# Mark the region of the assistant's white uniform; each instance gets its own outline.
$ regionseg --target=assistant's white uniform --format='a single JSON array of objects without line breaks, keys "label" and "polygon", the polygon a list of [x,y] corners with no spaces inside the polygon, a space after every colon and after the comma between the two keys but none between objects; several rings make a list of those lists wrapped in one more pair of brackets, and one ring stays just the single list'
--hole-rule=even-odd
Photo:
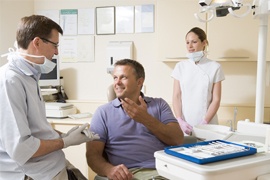
[{"label": "assistant's white uniform", "polygon": [[[198,124],[204,120],[207,110],[212,100],[212,92],[213,84],[224,80],[225,77],[220,64],[214,61],[210,60],[205,57],[203,57],[196,65],[194,61],[190,60],[181,61],[177,63],[171,75],[174,79],[179,80],[182,94],[181,96],[182,100],[182,109],[183,119],[187,121],[191,125],[193,126]],[[217,124],[218,122],[217,115],[215,115],[213,119],[208,123],[213,124]]]}]

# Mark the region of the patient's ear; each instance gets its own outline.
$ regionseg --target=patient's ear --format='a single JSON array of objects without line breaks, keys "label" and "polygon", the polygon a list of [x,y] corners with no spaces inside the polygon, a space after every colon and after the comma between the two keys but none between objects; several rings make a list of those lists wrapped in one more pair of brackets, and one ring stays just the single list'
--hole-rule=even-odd
[{"label": "patient's ear", "polygon": [[137,81],[137,85],[140,87],[142,87],[144,82],[144,78],[140,77],[142,78],[139,78]]}]

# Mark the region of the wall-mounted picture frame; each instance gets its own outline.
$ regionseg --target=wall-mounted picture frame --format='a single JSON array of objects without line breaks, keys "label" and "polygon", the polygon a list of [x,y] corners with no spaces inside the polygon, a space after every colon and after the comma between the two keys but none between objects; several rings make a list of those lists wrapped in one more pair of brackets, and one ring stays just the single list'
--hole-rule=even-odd
[{"label": "wall-mounted picture frame", "polygon": [[154,11],[155,7],[154,4],[147,4],[145,5],[139,5],[135,6],[135,33],[150,33],[154,32]]},{"label": "wall-mounted picture frame", "polygon": [[123,33],[134,33],[134,6],[120,6],[116,7],[115,20],[116,18],[116,34]]},{"label": "wall-mounted picture frame", "polygon": [[115,34],[115,8],[114,6],[111,6],[107,7],[96,7],[96,34],[99,35],[104,35]]}]

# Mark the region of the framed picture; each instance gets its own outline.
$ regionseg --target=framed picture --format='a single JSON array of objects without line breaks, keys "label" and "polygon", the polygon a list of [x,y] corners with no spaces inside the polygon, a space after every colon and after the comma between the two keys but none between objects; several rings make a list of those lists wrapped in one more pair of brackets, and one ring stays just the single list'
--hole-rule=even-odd
[{"label": "framed picture", "polygon": [[120,6],[116,7],[116,34],[121,33],[134,33],[134,6]]},{"label": "framed picture", "polygon": [[135,6],[135,33],[149,33],[154,32],[154,5],[152,4],[149,4],[145,5],[141,5]]},{"label": "framed picture", "polygon": [[115,7],[96,7],[96,34],[98,35],[115,34]]}]

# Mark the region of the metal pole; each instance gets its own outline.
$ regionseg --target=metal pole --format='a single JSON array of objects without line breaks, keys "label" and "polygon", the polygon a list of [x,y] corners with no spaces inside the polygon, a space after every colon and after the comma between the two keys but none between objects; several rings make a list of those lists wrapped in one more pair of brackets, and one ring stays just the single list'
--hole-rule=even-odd
[{"label": "metal pole", "polygon": [[260,15],[259,19],[260,19],[259,31],[258,44],[258,53],[257,68],[256,97],[255,117],[255,123],[263,123],[264,119],[264,106],[265,90],[266,70],[266,56],[267,42],[268,22],[268,15],[266,14],[262,14],[264,15]]}]

